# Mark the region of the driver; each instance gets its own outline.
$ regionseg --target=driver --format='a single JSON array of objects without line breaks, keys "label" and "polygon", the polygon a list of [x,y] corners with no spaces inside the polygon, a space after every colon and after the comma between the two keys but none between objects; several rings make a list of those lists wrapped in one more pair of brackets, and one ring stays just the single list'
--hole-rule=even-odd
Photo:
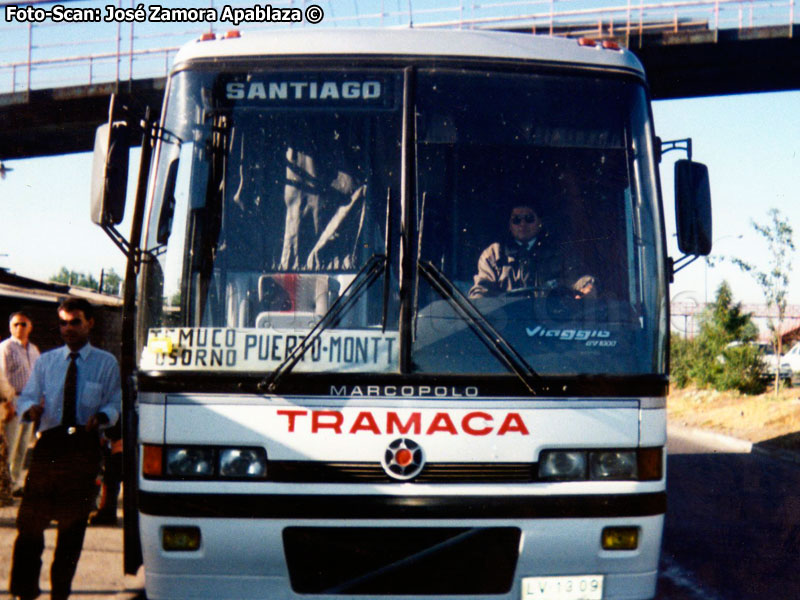
[{"label": "driver", "polygon": [[474,278],[474,284],[469,293],[470,298],[498,295],[516,290],[530,289],[534,294],[543,293],[560,287],[569,289],[576,299],[596,294],[594,277],[586,274],[576,275],[579,269],[568,264],[566,259],[557,252],[534,206],[528,203],[520,203],[513,206],[509,219],[509,235],[505,241],[493,243],[483,251],[478,260],[478,271]]}]

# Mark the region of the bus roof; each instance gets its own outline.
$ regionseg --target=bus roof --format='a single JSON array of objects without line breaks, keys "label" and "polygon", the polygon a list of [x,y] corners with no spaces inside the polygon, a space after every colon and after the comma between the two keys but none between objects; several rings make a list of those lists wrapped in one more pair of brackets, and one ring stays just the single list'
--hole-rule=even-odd
[{"label": "bus roof", "polygon": [[289,29],[269,32],[240,32],[238,37],[226,37],[223,33],[210,40],[195,40],[185,45],[176,56],[175,67],[196,59],[217,59],[227,57],[279,56],[284,57],[318,56],[322,57],[341,56],[401,56],[503,59],[552,62],[631,70],[643,75],[642,65],[632,53],[624,49],[604,48],[600,42],[595,45],[581,45],[578,40],[520,33],[488,31],[432,29]]}]

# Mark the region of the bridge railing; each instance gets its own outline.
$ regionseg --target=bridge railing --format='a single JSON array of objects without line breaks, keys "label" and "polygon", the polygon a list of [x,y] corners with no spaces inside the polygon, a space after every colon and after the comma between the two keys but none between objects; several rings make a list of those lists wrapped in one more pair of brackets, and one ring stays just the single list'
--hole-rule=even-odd
[{"label": "bridge railing", "polygon": [[[303,17],[300,23],[261,22],[235,24],[229,21],[207,19],[207,15],[192,23],[158,22],[146,3],[146,18],[141,22],[106,21],[106,2],[78,0],[9,2],[1,0],[0,6],[0,95],[21,94],[38,89],[104,84],[166,75],[176,52],[182,43],[208,32],[222,32],[230,29],[257,30],[291,27],[422,27],[526,29],[549,35],[621,36],[628,43],[655,29],[660,31],[744,29],[771,26],[786,26],[786,36],[792,36],[792,25],[800,18],[795,11],[796,0],[533,0],[450,0],[446,3],[432,0],[353,0],[352,4],[334,0],[298,0],[272,1],[270,7],[288,9]],[[96,22],[21,22],[7,12],[10,5],[45,11],[57,6],[70,9],[95,9]],[[253,3],[222,0],[211,0],[201,8],[214,10],[221,17],[225,6],[235,8],[253,8]],[[305,19],[306,11],[312,5],[320,6],[325,16],[319,24],[311,24]],[[175,0],[164,0],[158,4],[170,12],[186,8],[186,3]],[[134,0],[118,0],[111,6],[121,10],[132,10],[139,6]]]}]

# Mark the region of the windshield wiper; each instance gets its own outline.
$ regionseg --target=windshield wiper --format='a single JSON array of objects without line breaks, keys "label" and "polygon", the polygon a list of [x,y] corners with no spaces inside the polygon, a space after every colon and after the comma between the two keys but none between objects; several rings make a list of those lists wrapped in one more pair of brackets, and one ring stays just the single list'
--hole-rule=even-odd
[{"label": "windshield wiper", "polygon": [[518,352],[492,325],[485,317],[451,281],[430,261],[418,261],[418,269],[435,290],[446,299],[451,306],[464,318],[479,338],[495,356],[513,372],[525,385],[532,394],[538,395],[536,388],[541,389],[543,384],[541,378]]},{"label": "windshield wiper", "polygon": [[387,256],[382,254],[374,254],[358,272],[353,280],[336,300],[330,308],[303,339],[270,375],[264,378],[258,385],[258,390],[274,393],[281,377],[290,372],[312,346],[322,333],[340,318],[344,312],[354,304],[364,290],[379,276],[387,266]]}]

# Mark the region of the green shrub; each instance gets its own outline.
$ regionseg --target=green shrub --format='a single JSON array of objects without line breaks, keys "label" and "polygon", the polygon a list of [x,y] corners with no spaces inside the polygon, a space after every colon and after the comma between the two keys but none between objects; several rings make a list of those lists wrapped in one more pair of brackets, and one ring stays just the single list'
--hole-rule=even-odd
[{"label": "green shrub", "polygon": [[762,394],[766,388],[767,381],[763,373],[763,365],[760,359],[760,353],[757,347],[746,344],[725,348],[722,353],[722,360],[720,360],[720,368],[714,382],[715,389],[722,390],[736,390],[745,394]]},{"label": "green shrub", "polygon": [[693,381],[690,374],[694,350],[694,341],[672,333],[670,342],[671,346],[670,354],[671,368],[670,373],[672,382],[680,388],[685,388]]},{"label": "green shrub", "polygon": [[712,388],[720,390],[735,390],[747,394],[758,394],[764,391],[766,383],[762,376],[763,367],[757,347],[747,344],[728,346],[733,341],[747,342],[756,339],[757,331],[750,313],[744,313],[740,303],[734,303],[731,288],[724,281],[717,291],[715,301],[707,306],[699,318],[700,326],[699,334],[694,339],[688,339],[672,334],[670,344],[671,381],[680,388],[693,384],[701,388]]}]

